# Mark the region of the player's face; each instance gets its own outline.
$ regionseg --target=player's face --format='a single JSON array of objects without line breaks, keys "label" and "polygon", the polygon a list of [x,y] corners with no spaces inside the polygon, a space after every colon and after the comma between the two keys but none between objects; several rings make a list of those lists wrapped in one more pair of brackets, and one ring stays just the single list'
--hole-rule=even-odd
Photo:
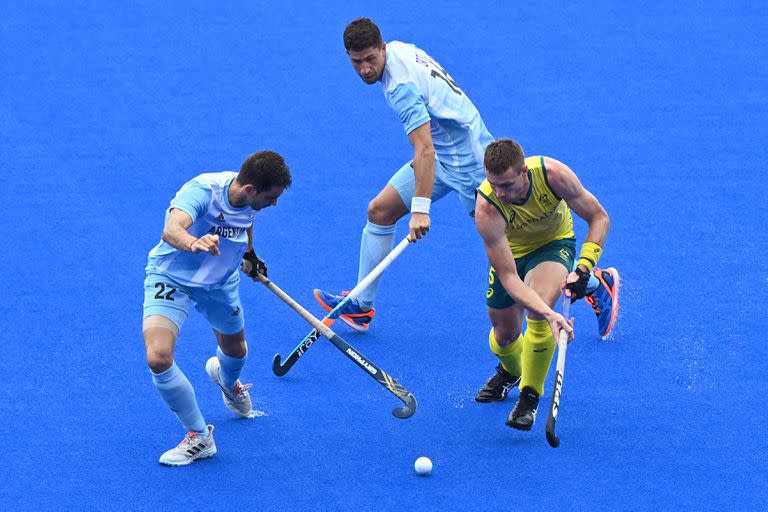
[{"label": "player's face", "polygon": [[254,210],[258,211],[267,207],[276,205],[279,197],[284,191],[284,187],[275,186],[268,190],[259,192],[256,192],[255,188],[246,193],[246,199],[249,206]]},{"label": "player's face", "polygon": [[524,164],[521,168],[515,169],[511,166],[502,175],[494,175],[487,173],[487,178],[495,195],[504,203],[518,202],[524,199],[527,195],[530,186],[527,166]]},{"label": "player's face", "polygon": [[384,44],[380,47],[373,47],[360,51],[355,51],[351,50],[347,52],[354,69],[361,78],[368,84],[373,84],[380,80],[383,73],[386,62],[385,46]]}]

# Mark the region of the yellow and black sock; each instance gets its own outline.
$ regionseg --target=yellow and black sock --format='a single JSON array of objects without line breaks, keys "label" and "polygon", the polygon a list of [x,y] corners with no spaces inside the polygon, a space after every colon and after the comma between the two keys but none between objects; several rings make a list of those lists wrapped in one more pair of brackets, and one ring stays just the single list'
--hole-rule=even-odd
[{"label": "yellow and black sock", "polygon": [[523,336],[521,335],[514,341],[510,344],[503,347],[498,344],[495,337],[494,329],[492,328],[489,333],[489,345],[491,350],[501,362],[502,366],[507,372],[516,377],[521,375],[522,370],[521,361],[521,357],[523,349]]},{"label": "yellow and black sock", "polygon": [[522,374],[519,388],[529,387],[533,389],[541,396],[544,392],[544,384],[553,356],[556,343],[548,322],[544,320],[532,320],[528,317],[527,322],[528,327],[523,337],[522,366]]}]

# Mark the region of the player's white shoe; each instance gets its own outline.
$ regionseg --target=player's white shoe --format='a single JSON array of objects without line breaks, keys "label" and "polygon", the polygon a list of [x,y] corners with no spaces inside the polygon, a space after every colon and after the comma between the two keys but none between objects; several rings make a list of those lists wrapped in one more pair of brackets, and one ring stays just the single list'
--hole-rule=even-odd
[{"label": "player's white shoe", "polygon": [[253,417],[252,404],[248,390],[252,384],[241,384],[240,379],[237,380],[233,389],[229,389],[224,386],[219,375],[220,369],[220,363],[217,356],[210,357],[206,364],[206,371],[213,381],[219,386],[222,391],[223,400],[228,409],[236,415],[242,418],[248,418]]},{"label": "player's white shoe", "polygon": [[212,433],[214,429],[213,425],[207,425],[208,434],[204,436],[193,432],[189,432],[179,445],[172,449],[167,451],[160,457],[159,463],[172,466],[182,466],[190,464],[196,460],[204,458],[211,457],[216,454],[217,450]]}]

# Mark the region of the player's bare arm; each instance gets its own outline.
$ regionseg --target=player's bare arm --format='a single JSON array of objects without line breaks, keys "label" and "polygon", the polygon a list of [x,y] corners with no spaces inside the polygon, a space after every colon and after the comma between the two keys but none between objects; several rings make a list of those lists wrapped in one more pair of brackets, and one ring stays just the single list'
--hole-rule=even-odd
[{"label": "player's bare arm", "polygon": [[529,311],[537,314],[548,321],[553,332],[557,333],[560,329],[565,329],[568,333],[572,333],[572,327],[566,319],[554,311],[530,288],[518,277],[515,261],[506,236],[506,222],[493,205],[478,194],[476,205],[476,226],[484,242],[489,259],[505,289],[513,299]]},{"label": "player's bare arm", "polygon": [[[608,214],[593,194],[586,189],[572,170],[566,165],[554,159],[545,157],[544,161],[547,171],[548,180],[553,192],[565,201],[571,210],[588,223],[588,231],[585,241],[585,246],[592,247],[597,251],[602,251],[610,226]],[[578,266],[582,273],[572,272],[566,278],[566,284],[575,283],[580,279],[585,280],[589,278],[584,274],[591,271],[594,264],[589,265],[589,261],[580,257]]]},{"label": "player's bare arm", "polygon": [[208,252],[215,256],[219,255],[219,235],[205,235],[200,238],[196,238],[187,231],[192,224],[193,220],[190,215],[179,209],[175,208],[170,211],[168,220],[162,234],[162,240],[171,245],[177,249],[187,251],[194,253],[203,252]]},{"label": "player's bare arm", "polygon": [[246,230],[247,235],[248,239],[247,243],[246,252],[254,251],[253,250],[253,237],[252,230],[253,232],[253,227],[251,224]]},{"label": "player's bare arm", "polygon": [[[431,199],[435,178],[435,152],[432,140],[430,122],[426,122],[411,132],[408,136],[410,141],[414,148],[414,155],[413,164],[415,176],[415,187],[414,200],[417,204],[421,198]],[[425,206],[416,204],[416,209],[412,203],[411,208],[412,213],[409,225],[411,240],[418,240],[427,233],[430,227],[429,202]]]},{"label": "player's bare arm", "polygon": [[261,282],[263,277],[267,277],[268,273],[266,265],[264,261],[259,256],[254,253],[253,244],[252,225],[245,230],[248,236],[247,247],[242,259],[241,268],[242,271],[255,282]]},{"label": "player's bare arm", "polygon": [[606,240],[610,225],[608,214],[593,194],[584,187],[576,175],[568,166],[552,158],[544,157],[548,181],[553,191],[566,202],[571,210],[588,223],[588,232],[585,239],[603,246]]}]

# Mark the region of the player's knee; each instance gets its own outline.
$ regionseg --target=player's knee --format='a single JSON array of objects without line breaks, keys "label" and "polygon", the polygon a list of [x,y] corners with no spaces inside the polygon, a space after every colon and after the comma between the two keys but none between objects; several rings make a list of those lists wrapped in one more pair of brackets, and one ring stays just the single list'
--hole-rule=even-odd
[{"label": "player's knee", "polygon": [[225,355],[236,358],[244,358],[247,354],[247,345],[244,334],[244,329],[234,334],[224,334],[214,329],[219,346],[221,350]]},{"label": "player's knee", "polygon": [[226,342],[220,344],[221,349],[224,354],[236,358],[244,358],[247,354],[247,343],[243,340],[236,341]]},{"label": "player's knee", "polygon": [[389,226],[395,224],[402,215],[399,215],[397,211],[383,201],[379,200],[379,198],[375,198],[369,203],[367,213],[369,221],[380,226]]},{"label": "player's knee", "polygon": [[492,322],[496,341],[499,346],[503,347],[517,340],[521,332],[520,327],[508,322],[500,321]]},{"label": "player's knee", "polygon": [[156,374],[166,371],[173,365],[173,350],[169,349],[154,347],[148,347],[146,354],[147,363],[151,371]]},{"label": "player's knee", "polygon": [[488,311],[490,320],[493,327],[496,341],[502,347],[511,343],[517,339],[522,331],[522,315],[520,315],[511,308],[500,310],[488,307]]},{"label": "player's knee", "polygon": [[159,373],[168,369],[173,365],[173,349],[179,330],[177,326],[167,317],[160,315],[153,315],[143,319],[143,332],[145,343],[147,364],[154,373]]}]

